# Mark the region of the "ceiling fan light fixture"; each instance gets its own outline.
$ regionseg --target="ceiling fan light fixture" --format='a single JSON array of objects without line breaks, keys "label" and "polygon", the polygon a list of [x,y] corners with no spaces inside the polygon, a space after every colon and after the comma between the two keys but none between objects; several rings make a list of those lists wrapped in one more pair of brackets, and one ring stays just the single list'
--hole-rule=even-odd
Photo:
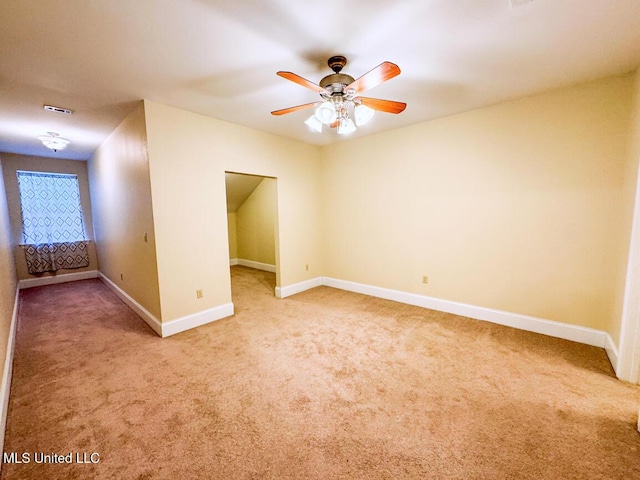
[{"label": "ceiling fan light fixture", "polygon": [[322,127],[323,123],[319,120],[315,114],[309,117],[304,123],[310,127],[310,129],[319,133],[322,132]]},{"label": "ceiling fan light fixture", "polygon": [[69,140],[64,138],[60,137],[58,133],[54,132],[47,132],[47,135],[38,136],[37,139],[41,141],[43,145],[55,152],[65,149],[70,142]]},{"label": "ceiling fan light fixture", "polygon": [[355,122],[358,127],[362,126],[369,122],[374,116],[374,110],[367,106],[363,104],[357,104],[354,109],[354,114]]},{"label": "ceiling fan light fixture", "polygon": [[309,108],[316,107],[314,114],[304,122],[311,130],[321,133],[323,124],[336,129],[338,134],[345,135],[355,132],[358,128],[368,123],[374,115],[375,111],[397,114],[401,113],[406,107],[406,103],[375,98],[361,97],[359,95],[395,77],[401,73],[398,66],[390,62],[386,61],[356,79],[340,72],[347,62],[345,57],[338,55],[329,58],[328,65],[335,72],[322,78],[319,84],[314,83],[294,73],[286,71],[278,71],[277,75],[320,94],[322,101],[303,104],[287,108],[271,111],[272,115],[278,116]]},{"label": "ceiling fan light fixture", "polygon": [[353,121],[350,118],[346,117],[340,119],[337,129],[337,134],[344,135],[352,133],[356,131],[356,127]]},{"label": "ceiling fan light fixture", "polygon": [[329,101],[325,101],[318,107],[315,113],[315,117],[323,124],[328,125],[336,121],[337,115],[333,102]]}]

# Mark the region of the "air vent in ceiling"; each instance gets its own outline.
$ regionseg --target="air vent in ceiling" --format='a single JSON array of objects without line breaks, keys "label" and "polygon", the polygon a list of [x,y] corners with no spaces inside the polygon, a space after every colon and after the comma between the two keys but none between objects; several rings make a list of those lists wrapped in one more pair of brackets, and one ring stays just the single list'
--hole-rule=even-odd
[{"label": "air vent in ceiling", "polygon": [[58,113],[68,114],[72,114],[73,112],[72,110],[54,106],[48,105],[44,105],[44,110],[50,111]]}]

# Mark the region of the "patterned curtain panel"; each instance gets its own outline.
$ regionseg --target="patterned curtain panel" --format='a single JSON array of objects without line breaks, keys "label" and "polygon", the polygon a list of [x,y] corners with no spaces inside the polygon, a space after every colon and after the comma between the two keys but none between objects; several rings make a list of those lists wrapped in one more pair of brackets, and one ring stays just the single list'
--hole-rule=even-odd
[{"label": "patterned curtain panel", "polygon": [[49,244],[59,242],[82,241],[86,240],[80,198],[77,175],[17,171],[21,205],[23,225],[23,243],[32,245]]},{"label": "patterned curtain panel", "polygon": [[61,243],[34,245],[24,245],[25,255],[29,273],[41,273],[55,271],[62,269],[73,269],[85,267],[89,266],[88,246],[88,242],[66,242]]},{"label": "patterned curtain panel", "polygon": [[77,175],[19,171],[17,173],[22,215],[23,241],[29,273],[36,273],[85,267],[89,264],[87,244],[83,220]]}]

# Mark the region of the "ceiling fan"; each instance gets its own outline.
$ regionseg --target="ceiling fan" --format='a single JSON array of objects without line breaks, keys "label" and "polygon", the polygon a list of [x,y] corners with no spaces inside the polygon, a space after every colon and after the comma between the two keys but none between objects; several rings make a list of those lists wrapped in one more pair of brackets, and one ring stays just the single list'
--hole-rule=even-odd
[{"label": "ceiling fan", "polygon": [[[357,79],[341,72],[348,60],[343,56],[332,56],[328,61],[328,65],[335,73],[325,76],[318,85],[292,72],[282,71],[276,72],[279,76],[319,93],[322,100],[270,112],[277,116],[317,106],[315,113],[304,122],[316,132],[322,132],[322,126],[326,125],[337,129],[337,134],[347,134],[352,132],[369,121],[373,116],[375,110],[399,115],[406,107],[406,103],[360,96],[358,95],[377,86],[401,73],[400,68],[391,62],[384,62]],[[352,114],[356,123],[351,118]]]}]

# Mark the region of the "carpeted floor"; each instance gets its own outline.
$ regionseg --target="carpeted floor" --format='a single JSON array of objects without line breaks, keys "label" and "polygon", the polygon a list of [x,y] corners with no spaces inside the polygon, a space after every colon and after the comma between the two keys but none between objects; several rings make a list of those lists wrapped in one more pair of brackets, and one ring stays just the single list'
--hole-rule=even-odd
[{"label": "carpeted floor", "polygon": [[[5,452],[29,453],[30,463],[3,465],[2,479],[565,479],[640,479],[640,435],[635,428],[640,400],[640,388],[617,381],[601,349],[320,286],[282,301],[273,297],[274,275],[242,267],[231,267],[236,316],[161,340],[97,279],[22,290]],[[100,463],[38,464],[44,454],[68,455],[89,462],[94,451]]]}]

